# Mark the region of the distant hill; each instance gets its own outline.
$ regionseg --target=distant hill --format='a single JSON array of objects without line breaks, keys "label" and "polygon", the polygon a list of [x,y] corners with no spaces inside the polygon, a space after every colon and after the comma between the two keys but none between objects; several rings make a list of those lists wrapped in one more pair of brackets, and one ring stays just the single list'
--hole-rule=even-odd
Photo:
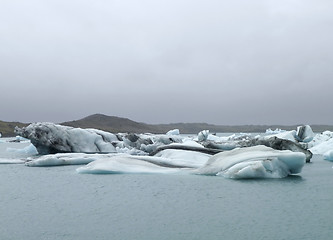
[{"label": "distant hill", "polygon": [[118,133],[119,132],[128,132],[141,133],[150,132],[154,133],[158,132],[154,126],[148,124],[136,122],[126,118],[117,117],[113,116],[108,116],[101,114],[94,114],[79,120],[61,123],[62,125],[75,127],[86,128],[94,128],[110,132]]},{"label": "distant hill", "polygon": [[[137,122],[131,120],[126,118],[122,118],[113,116],[108,116],[101,114],[95,114],[79,120],[68,122],[60,123],[63,125],[75,127],[88,128],[95,128],[110,132],[116,133],[121,132],[148,133],[165,133],[172,129],[179,129],[181,133],[188,134],[195,134],[203,130],[210,130],[211,133],[218,132],[265,132],[269,128],[274,130],[278,128],[286,130],[292,130],[296,129],[298,125],[287,126],[281,125],[237,125],[233,126],[229,125],[216,125],[204,123],[182,123],[160,124],[149,124]],[[333,131],[333,126],[325,125],[311,125],[312,129],[316,132],[321,132],[327,130]]]},{"label": "distant hill", "polygon": [[[115,133],[123,132],[144,133],[165,133],[172,129],[179,129],[182,134],[195,134],[203,130],[208,130],[213,133],[220,133],[224,132],[228,133],[233,132],[265,132],[266,129],[270,128],[274,130],[278,128],[286,130],[293,130],[297,128],[297,125],[288,126],[280,125],[239,125],[235,126],[227,125],[216,125],[204,123],[182,123],[160,124],[148,124],[134,121],[127,118],[123,118],[114,116],[109,116],[101,114],[95,114],[78,120],[60,123],[61,125],[84,128],[93,128]],[[15,136],[14,130],[15,126],[23,127],[29,125],[25,123],[15,122],[6,122],[0,121],[0,131],[3,137]],[[333,131],[333,125],[311,125],[314,132],[322,132],[326,130]]]},{"label": "distant hill", "polygon": [[16,126],[21,127],[27,126],[28,124],[17,122],[5,122],[0,120],[0,132],[3,138],[4,137],[12,137],[17,135],[14,133],[14,129]]}]

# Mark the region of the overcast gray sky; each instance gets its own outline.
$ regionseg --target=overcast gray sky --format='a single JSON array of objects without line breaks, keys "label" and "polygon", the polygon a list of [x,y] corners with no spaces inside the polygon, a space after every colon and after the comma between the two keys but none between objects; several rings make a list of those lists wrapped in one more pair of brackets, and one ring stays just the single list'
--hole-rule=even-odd
[{"label": "overcast gray sky", "polygon": [[327,0],[139,0],[0,0],[0,119],[8,121],[47,121],[58,122],[77,119],[96,113],[120,116],[147,123],[194,122],[205,122],[219,124],[333,124],[333,1]]}]

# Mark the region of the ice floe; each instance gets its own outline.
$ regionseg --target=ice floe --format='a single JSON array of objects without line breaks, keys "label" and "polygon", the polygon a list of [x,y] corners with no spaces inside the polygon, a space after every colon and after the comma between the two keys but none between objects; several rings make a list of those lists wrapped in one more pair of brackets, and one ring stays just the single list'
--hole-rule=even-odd
[{"label": "ice floe", "polygon": [[292,174],[300,173],[305,163],[305,155],[302,153],[297,152],[297,153],[286,150],[284,151],[274,150],[271,148],[263,146],[256,146],[252,147],[235,149],[227,152],[219,153],[213,156],[207,161],[206,165],[194,171],[197,174],[222,176],[228,178],[282,178]]},{"label": "ice floe", "polygon": [[[27,159],[26,166],[32,166],[86,165],[78,169],[78,173],[187,173],[223,176],[229,178],[278,178],[299,173],[305,163],[310,161],[312,154],[325,154],[325,159],[330,160],[332,155],[329,151],[333,149],[333,133],[328,131],[321,134],[314,134],[310,126],[306,125],[298,127],[297,130],[287,131],[278,129],[274,130],[266,130],[265,134],[255,136],[251,134],[233,134],[229,136],[217,136],[206,130],[199,132],[197,136],[189,136],[181,135],[178,129],[171,130],[164,134],[110,133],[94,129],[85,129],[68,127],[51,123],[35,123],[21,129],[16,129],[17,133],[24,138],[28,138],[42,156],[35,156]],[[21,151],[25,153],[33,150],[32,145],[20,150],[7,149],[9,151]]]},{"label": "ice floe", "polygon": [[323,154],[331,150],[333,150],[333,132],[329,131],[324,131],[323,133],[317,134],[314,137],[312,141],[308,143],[308,149],[314,154]]},{"label": "ice floe", "polygon": [[103,174],[108,174],[106,173],[113,174],[130,173],[151,174],[172,174],[181,172],[180,168],[172,168],[160,166],[150,162],[142,160],[135,156],[129,155],[119,155],[106,159],[102,159],[91,163],[85,166],[78,168],[77,171],[79,173]]},{"label": "ice floe", "polygon": [[24,160],[18,159],[2,158],[0,158],[0,164],[21,164],[25,162]]}]

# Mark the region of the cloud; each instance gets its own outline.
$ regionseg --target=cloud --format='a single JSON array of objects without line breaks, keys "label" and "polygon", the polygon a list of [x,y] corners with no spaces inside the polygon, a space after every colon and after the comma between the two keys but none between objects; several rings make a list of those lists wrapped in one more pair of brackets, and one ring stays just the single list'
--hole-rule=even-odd
[{"label": "cloud", "polygon": [[331,67],[333,55],[331,44],[333,37],[331,29],[333,20],[332,3],[324,0],[290,1],[212,1],[167,0],[157,1],[69,1],[14,0],[3,3],[0,12],[0,74],[2,91],[0,95],[0,119],[27,121],[63,121],[78,118],[97,112],[128,117],[145,122],[206,122],[222,124],[273,123],[332,123],[333,114],[328,113],[333,72]]}]

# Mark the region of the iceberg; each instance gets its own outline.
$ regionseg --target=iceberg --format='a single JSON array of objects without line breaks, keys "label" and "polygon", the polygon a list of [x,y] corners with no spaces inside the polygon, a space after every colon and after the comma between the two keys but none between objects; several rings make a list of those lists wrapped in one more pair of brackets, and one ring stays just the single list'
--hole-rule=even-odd
[{"label": "iceberg", "polygon": [[297,153],[288,150],[280,151],[264,146],[256,146],[247,148],[238,148],[227,152],[223,152],[212,156],[179,150],[164,150],[154,157],[148,156],[136,156],[125,154],[120,154],[97,160],[90,163],[77,169],[77,173],[107,174],[133,173],[156,174],[191,174],[220,176],[237,179],[246,178],[282,178],[292,174],[300,173],[305,163],[305,154],[297,152]]},{"label": "iceberg", "polygon": [[281,133],[287,131],[285,130],[284,130],[277,128],[274,130],[270,129],[272,128],[267,128],[269,129],[266,129],[265,133],[268,134],[276,134]]},{"label": "iceberg", "polygon": [[180,133],[179,129],[174,129],[169,131],[165,134],[168,135],[180,135]]},{"label": "iceberg", "polygon": [[95,129],[86,129],[76,128],[50,123],[32,123],[29,126],[15,129],[16,133],[25,138],[30,139],[31,143],[36,147],[39,154],[70,153],[114,153],[131,152],[137,155],[146,155],[150,152],[156,150],[158,146],[174,143],[181,143],[184,138],[178,135],[161,135],[125,133],[121,133],[115,134]]},{"label": "iceberg", "polygon": [[37,150],[33,144],[29,144],[29,145],[21,149],[13,148],[9,148],[9,147],[5,150],[8,152],[12,152],[22,154],[36,155],[38,154]]},{"label": "iceberg", "polygon": [[83,129],[64,126],[51,123],[33,123],[28,126],[21,129],[17,128],[14,130],[21,136],[30,139],[31,143],[35,146],[40,154],[56,153],[77,152],[115,152],[115,147],[110,143],[113,141],[118,141],[117,137],[113,134],[105,132],[100,130],[92,129]]},{"label": "iceberg", "polygon": [[206,141],[209,135],[209,130],[204,130],[198,133],[198,137],[197,137],[199,142]]},{"label": "iceberg", "polygon": [[304,125],[306,126],[299,126],[297,127],[296,136],[295,136],[298,141],[301,142],[307,143],[313,140],[313,139],[315,135],[312,130],[312,128],[308,125]]},{"label": "iceberg", "polygon": [[255,147],[242,148],[238,148],[230,151],[217,154],[211,157],[204,166],[193,171],[193,173],[203,175],[211,175],[222,176],[228,178],[233,178],[237,179],[246,178],[282,178],[292,174],[300,173],[305,163],[305,154],[298,152],[293,152],[288,150],[280,151],[264,146],[253,146]]}]

